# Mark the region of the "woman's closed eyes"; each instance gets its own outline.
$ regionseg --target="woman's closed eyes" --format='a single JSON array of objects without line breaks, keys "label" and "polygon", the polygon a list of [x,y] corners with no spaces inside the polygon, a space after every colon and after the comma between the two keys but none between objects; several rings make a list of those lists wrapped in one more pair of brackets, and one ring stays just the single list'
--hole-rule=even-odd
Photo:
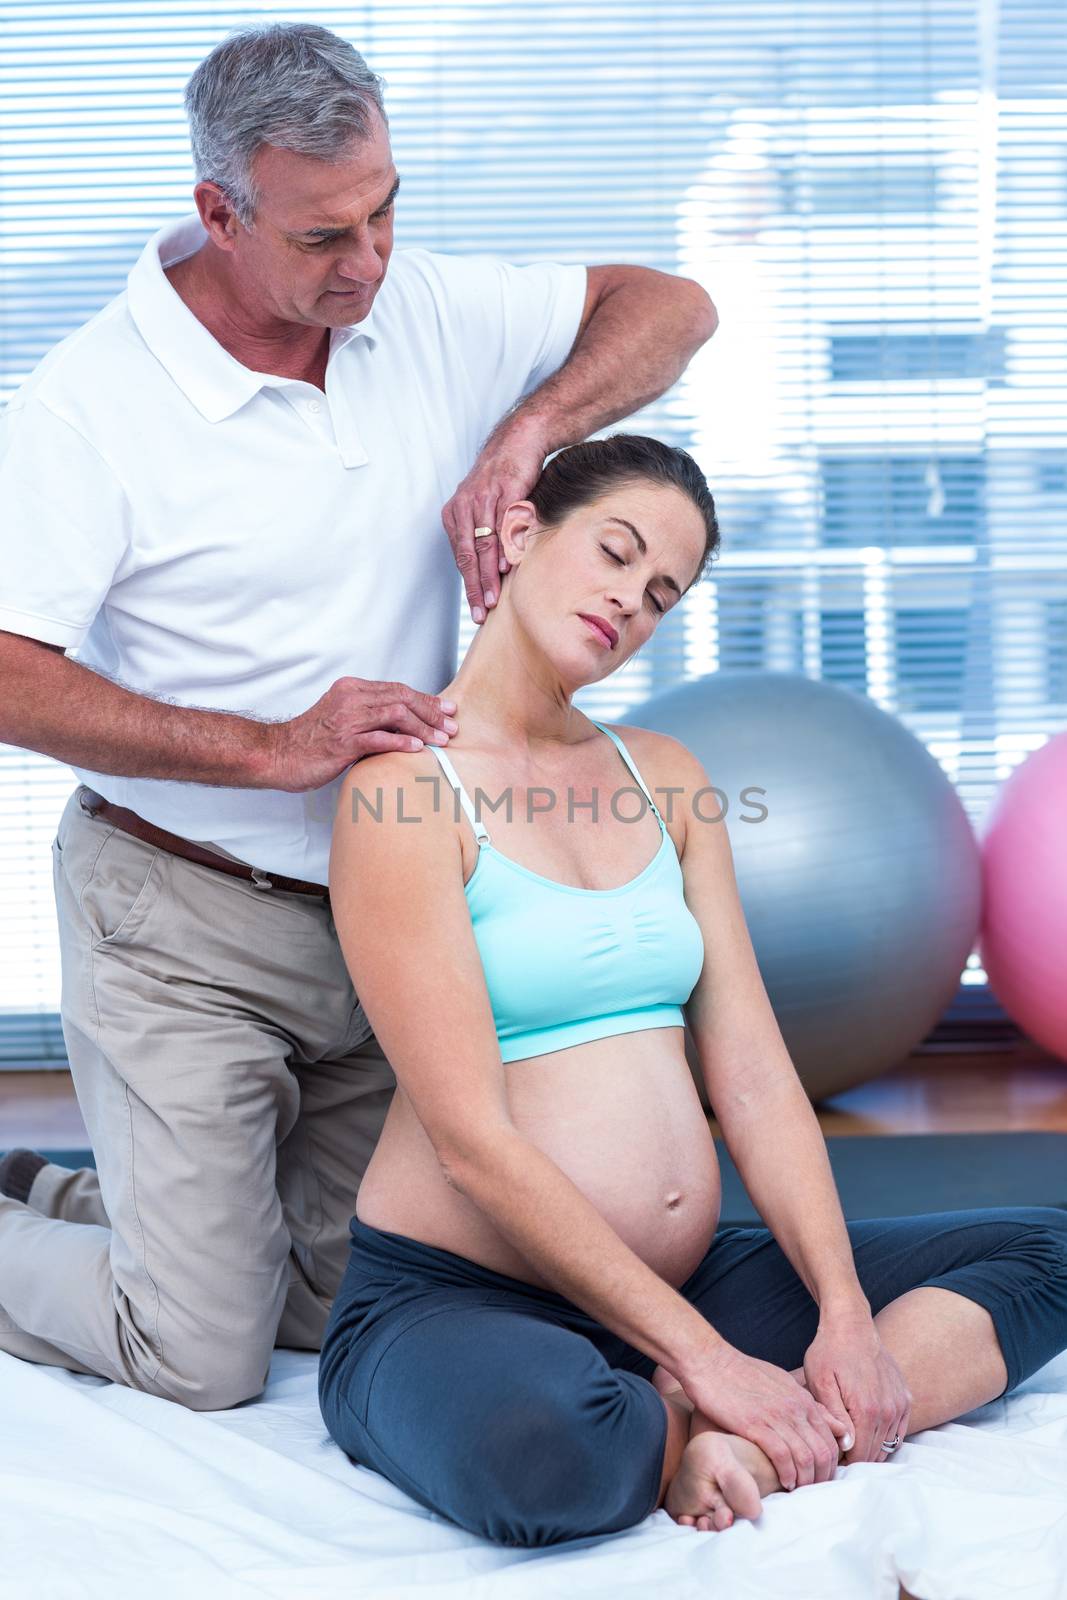
[{"label": "woman's closed eyes", "polygon": [[[617,563],[625,566],[627,563],[608,547],[601,543],[600,548]],[[656,600],[650,593],[649,595],[654,611],[659,615],[663,614],[665,607]]]}]

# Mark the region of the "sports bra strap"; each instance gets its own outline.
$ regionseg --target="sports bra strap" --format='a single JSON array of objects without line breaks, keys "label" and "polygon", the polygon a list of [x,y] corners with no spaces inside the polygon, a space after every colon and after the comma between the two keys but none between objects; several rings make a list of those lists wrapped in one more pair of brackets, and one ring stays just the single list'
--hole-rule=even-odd
[{"label": "sports bra strap", "polygon": [[457,794],[475,832],[479,846],[490,843],[490,836],[484,825],[476,815],[475,811],[452,763],[441,748],[432,744],[428,744],[424,747],[431,749],[444,769],[454,790]]},{"label": "sports bra strap", "polygon": [[663,822],[652,796],[629,752],[619,737],[609,728],[594,719],[590,718],[594,725],[600,729],[612,739],[648,801],[651,809],[663,828]]},{"label": "sports bra strap", "polygon": [[[482,821],[477,816],[464,787],[452,763],[441,748],[432,744],[427,744],[442,766],[472,825],[479,845],[491,843],[490,836]],[[622,740],[609,728],[591,718],[592,723],[612,739],[648,802],[662,829],[664,828],[663,820],[647,786]]]}]

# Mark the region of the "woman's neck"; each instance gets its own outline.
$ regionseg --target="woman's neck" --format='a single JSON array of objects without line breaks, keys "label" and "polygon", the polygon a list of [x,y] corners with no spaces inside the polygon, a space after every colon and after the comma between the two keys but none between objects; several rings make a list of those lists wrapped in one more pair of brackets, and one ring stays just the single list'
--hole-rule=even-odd
[{"label": "woman's neck", "polygon": [[572,694],[579,685],[566,685],[550,662],[519,631],[512,616],[499,608],[505,603],[503,595],[480,626],[457,673],[438,695],[456,701],[459,732],[452,738],[465,746],[527,752],[536,757],[580,743],[589,736],[589,719],[572,702]]}]

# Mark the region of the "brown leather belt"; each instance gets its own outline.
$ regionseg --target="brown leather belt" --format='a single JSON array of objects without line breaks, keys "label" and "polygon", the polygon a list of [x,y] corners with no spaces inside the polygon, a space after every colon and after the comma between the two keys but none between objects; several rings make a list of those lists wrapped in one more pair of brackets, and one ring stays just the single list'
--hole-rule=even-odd
[{"label": "brown leather belt", "polygon": [[283,876],[277,873],[267,873],[221,856],[149,822],[130,810],[109,801],[84,784],[79,790],[79,804],[88,815],[102,818],[122,830],[150,844],[204,866],[253,882],[255,887],[263,889],[278,888],[292,892],[315,895],[329,899],[329,886]]}]

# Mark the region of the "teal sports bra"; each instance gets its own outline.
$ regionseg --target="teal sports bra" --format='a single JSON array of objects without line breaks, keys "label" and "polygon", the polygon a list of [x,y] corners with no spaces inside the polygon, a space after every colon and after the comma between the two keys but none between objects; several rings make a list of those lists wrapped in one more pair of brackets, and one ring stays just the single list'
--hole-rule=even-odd
[{"label": "teal sports bra", "polygon": [[680,859],[654,801],[621,739],[601,723],[593,723],[613,740],[659,822],[662,837],[656,855],[640,874],[618,888],[589,889],[563,884],[535,873],[496,850],[444,750],[429,743],[476,832],[479,858],[465,889],[486,980],[503,1062],[517,1060],[606,1036],[654,1028],[684,1026],[683,1004],[691,995],[702,969],[705,951],[700,925],[685,903]]}]

